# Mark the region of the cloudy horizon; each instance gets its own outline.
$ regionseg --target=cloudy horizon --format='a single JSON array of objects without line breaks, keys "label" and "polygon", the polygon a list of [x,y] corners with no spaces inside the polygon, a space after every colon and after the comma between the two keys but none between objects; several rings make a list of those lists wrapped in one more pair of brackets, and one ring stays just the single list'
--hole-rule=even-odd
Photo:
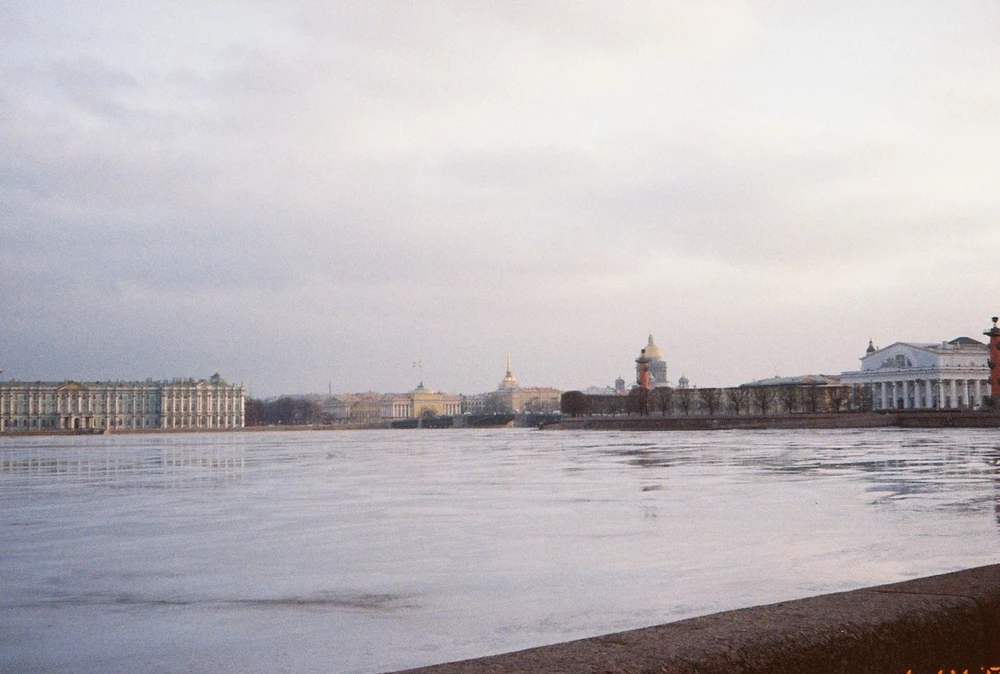
[{"label": "cloudy horizon", "polygon": [[399,3],[248,0],[141,3],[42,1],[6,7],[0,15],[0,326],[0,365],[6,380],[92,380],[222,376],[245,383],[251,394],[410,390],[421,378],[429,387],[461,394],[492,390],[503,376],[508,352],[522,385],[582,388],[632,378],[635,358],[651,333],[665,353],[671,382],[685,374],[697,386],[733,385],[759,378],[855,370],[868,342],[938,342],[965,335],[978,339],[998,312],[1000,129],[1000,4],[842,3],[830,7],[788,2]]}]

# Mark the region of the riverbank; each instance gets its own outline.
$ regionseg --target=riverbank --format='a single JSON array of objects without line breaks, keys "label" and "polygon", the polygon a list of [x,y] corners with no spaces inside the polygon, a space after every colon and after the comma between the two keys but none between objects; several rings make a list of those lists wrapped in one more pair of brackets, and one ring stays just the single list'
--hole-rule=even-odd
[{"label": "riverbank", "polygon": [[407,429],[451,429],[537,428],[541,425],[554,423],[560,419],[559,414],[493,414],[441,416],[347,423],[321,424],[258,425],[233,428],[144,428],[107,430],[103,429],[59,429],[13,430],[0,432],[1,437],[108,435],[122,435],[198,433],[269,432],[302,431],[333,431]]},{"label": "riverbank", "polygon": [[409,670],[409,674],[503,674],[547,672],[588,673],[644,672],[708,674],[820,672],[914,674],[946,672],[1000,672],[1000,564],[903,582],[720,613],[646,628],[499,655]]},{"label": "riverbank", "polygon": [[976,411],[944,410],[891,412],[799,414],[766,416],[605,416],[565,417],[558,422],[547,424],[540,427],[549,430],[619,430],[632,431],[697,430],[839,429],[854,428],[1000,428],[1000,414]]},{"label": "riverbank", "polygon": [[122,429],[106,432],[97,429],[8,431],[0,432],[0,438],[9,437],[95,435],[132,435],[155,434],[374,430],[421,428],[425,429],[526,427],[547,430],[596,430],[629,431],[768,430],[878,428],[1000,428],[1000,413],[963,410],[916,410],[893,412],[792,414],[767,416],[755,415],[630,416],[620,415],[573,417],[550,415],[509,415],[496,423],[493,415],[486,419],[459,417],[442,417],[426,420],[387,421],[339,424],[249,426],[238,428]]}]

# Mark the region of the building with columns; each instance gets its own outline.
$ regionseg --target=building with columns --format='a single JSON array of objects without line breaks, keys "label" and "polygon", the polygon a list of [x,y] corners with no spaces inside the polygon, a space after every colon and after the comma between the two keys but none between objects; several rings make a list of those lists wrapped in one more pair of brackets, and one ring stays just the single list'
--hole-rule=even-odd
[{"label": "building with columns", "polygon": [[199,430],[244,427],[244,393],[242,385],[230,384],[216,374],[206,380],[176,379],[171,381],[121,382],[0,382],[0,432],[61,430],[98,431],[157,429]]},{"label": "building with columns", "polygon": [[[863,397],[870,401],[870,410],[903,409],[976,409],[983,405],[984,398],[990,394],[990,371],[988,365],[988,345],[967,337],[960,337],[949,341],[936,344],[897,342],[883,348],[876,348],[870,341],[865,355],[861,359],[861,370],[841,373],[841,384],[851,386],[854,398]],[[860,401],[854,400],[854,405],[859,405]]]},{"label": "building with columns", "polygon": [[405,394],[386,395],[381,398],[382,418],[391,420],[406,419],[414,419],[429,416],[454,416],[462,413],[462,398],[459,396],[435,391],[425,388],[422,382],[415,389]]}]

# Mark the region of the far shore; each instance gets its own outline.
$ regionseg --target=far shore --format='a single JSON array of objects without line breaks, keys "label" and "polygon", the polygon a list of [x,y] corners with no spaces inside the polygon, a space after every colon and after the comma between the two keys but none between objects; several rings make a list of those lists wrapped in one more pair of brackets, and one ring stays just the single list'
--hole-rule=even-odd
[{"label": "far shore", "polygon": [[958,428],[1000,428],[1000,415],[992,411],[968,410],[909,410],[911,411],[810,413],[764,416],[757,415],[681,416],[599,416],[565,417],[559,422],[546,425],[545,429],[562,430],[617,430],[640,431],[673,430],[747,430],[889,428],[919,429]]},{"label": "far shore", "polygon": [[[642,431],[778,430],[896,428],[907,429],[1000,428],[1000,414],[993,411],[971,410],[912,410],[908,411],[873,412],[807,413],[765,416],[758,415],[676,416],[636,415],[597,415],[576,417],[564,416],[560,419],[539,424],[537,428],[547,430]],[[209,433],[395,430],[390,421],[361,423],[296,425],[262,425],[237,428],[166,429],[162,428],[113,430],[108,432],[99,429],[6,431],[0,433],[0,438],[53,436],[128,435]],[[477,428],[473,426],[454,426],[458,428]],[[489,426],[483,428],[501,428],[506,426]]]}]

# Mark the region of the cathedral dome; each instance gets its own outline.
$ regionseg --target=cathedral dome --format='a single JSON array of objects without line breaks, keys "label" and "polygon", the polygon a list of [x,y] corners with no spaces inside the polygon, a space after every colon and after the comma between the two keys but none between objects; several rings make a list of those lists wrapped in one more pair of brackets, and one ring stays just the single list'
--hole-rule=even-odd
[{"label": "cathedral dome", "polygon": [[636,361],[636,381],[642,387],[650,386],[654,387],[667,385],[667,366],[661,349],[654,343],[652,335],[650,335],[646,347],[642,349],[641,355]]},{"label": "cathedral dome", "polygon": [[665,360],[661,349],[654,343],[652,334],[648,339],[648,343],[644,350],[645,357],[650,360],[657,360],[661,361]]}]

